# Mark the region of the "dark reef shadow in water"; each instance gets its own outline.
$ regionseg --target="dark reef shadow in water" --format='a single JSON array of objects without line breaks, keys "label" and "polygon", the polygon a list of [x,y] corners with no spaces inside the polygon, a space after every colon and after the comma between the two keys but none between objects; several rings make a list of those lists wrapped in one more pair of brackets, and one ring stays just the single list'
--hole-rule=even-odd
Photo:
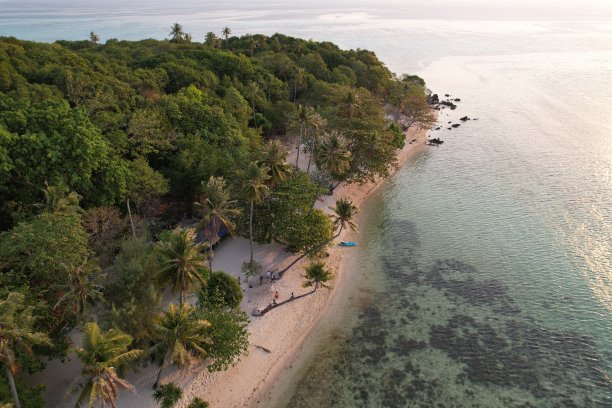
[{"label": "dark reef shadow in water", "polygon": [[[474,266],[455,259],[438,260],[426,270],[421,270],[418,261],[420,246],[414,223],[403,220],[386,220],[381,226],[384,248],[379,257],[388,285],[383,298],[365,307],[359,315],[358,324],[347,338],[329,345],[315,358],[293,397],[287,405],[295,408],[318,406],[357,407],[487,407],[492,399],[502,406],[517,407],[595,407],[612,406],[612,386],[607,374],[611,355],[601,352],[592,338],[570,331],[557,331],[542,327],[515,305],[507,287],[499,280],[482,277]],[[426,366],[422,358],[429,353],[442,353],[443,361],[455,361],[454,368]],[[429,296],[439,294],[446,319],[432,313]],[[414,332],[417,325],[428,327],[427,340],[419,339]],[[441,379],[452,375],[452,384]],[[440,370],[438,376],[431,374],[432,368]]]}]

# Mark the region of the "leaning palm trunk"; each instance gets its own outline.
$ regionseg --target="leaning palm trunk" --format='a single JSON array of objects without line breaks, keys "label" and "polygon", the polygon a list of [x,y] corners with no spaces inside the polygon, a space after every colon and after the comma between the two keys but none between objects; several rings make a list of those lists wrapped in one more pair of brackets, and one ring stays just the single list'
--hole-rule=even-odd
[{"label": "leaning palm trunk", "polygon": [[132,216],[130,205],[130,201],[128,198],[126,201],[129,218],[132,231],[134,239],[136,236],[136,232],[135,227]]},{"label": "leaning palm trunk", "polygon": [[257,123],[255,107],[255,97],[253,97],[252,102],[253,117],[254,123],[255,128],[257,129]]},{"label": "leaning palm trunk", "polygon": [[13,398],[15,408],[21,408],[20,402],[18,396],[17,390],[15,384],[13,375],[11,369],[7,366],[5,366],[5,370],[8,378],[9,385]]},{"label": "leaning palm trunk", "polygon": [[303,135],[303,125],[300,125],[300,131],[297,149],[296,162],[295,164],[296,168],[300,168],[298,167],[299,161],[300,151]]},{"label": "leaning palm trunk", "polygon": [[307,169],[306,173],[309,174],[309,171],[310,169],[313,156],[316,154],[317,142],[317,138],[315,134],[313,134],[314,140],[313,148],[310,154],[308,162]]},{"label": "leaning palm trunk", "polygon": [[286,267],[278,273],[280,277],[303,258],[322,248],[331,242],[335,239],[341,234],[343,228],[344,227],[340,226],[339,230],[333,237],[314,247],[299,256]]},{"label": "leaning palm trunk", "polygon": [[216,218],[211,219],[211,232],[209,244],[210,249],[209,264],[209,268],[211,272],[212,270],[212,261],[214,253],[213,246],[214,248],[214,239],[218,238],[218,228],[216,222]]},{"label": "leaning palm trunk", "polygon": [[314,197],[312,202],[310,211],[312,211],[313,210],[317,200],[319,198],[321,190],[321,182],[317,183],[317,189]]},{"label": "leaning palm trunk", "polygon": [[20,402],[18,396],[17,390],[15,384],[13,375],[11,369],[7,366],[5,366],[5,370],[7,375],[10,389],[12,394],[15,407],[16,408],[21,408]]},{"label": "leaning palm trunk", "polygon": [[156,389],[158,388],[161,377],[161,376],[165,363],[168,352],[164,355],[164,356],[159,369],[158,372],[155,383],[154,382],[153,388]]},{"label": "leaning palm trunk", "polygon": [[334,185],[332,186],[331,190],[332,194],[333,192],[342,182],[343,181],[339,181]]}]

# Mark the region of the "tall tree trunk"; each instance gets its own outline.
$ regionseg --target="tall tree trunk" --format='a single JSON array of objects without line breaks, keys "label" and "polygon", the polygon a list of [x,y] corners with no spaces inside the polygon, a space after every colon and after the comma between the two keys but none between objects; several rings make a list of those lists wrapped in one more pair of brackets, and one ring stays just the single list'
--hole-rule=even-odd
[{"label": "tall tree trunk", "polygon": [[180,289],[179,294],[179,304],[182,306],[184,302],[184,293],[183,289]]},{"label": "tall tree trunk", "polygon": [[299,159],[301,147],[302,140],[303,134],[303,125],[300,125],[300,131],[297,149],[296,162],[295,164],[296,168],[300,168],[298,167],[299,163]]},{"label": "tall tree trunk", "polygon": [[250,245],[250,261],[252,264],[253,260],[253,218],[254,206],[254,202],[255,201],[251,200],[250,207],[249,227]]},{"label": "tall tree trunk", "polygon": [[316,152],[317,145],[317,141],[316,136],[313,131],[312,137],[313,135],[313,148],[311,152],[310,153],[308,162],[307,167],[307,174],[309,174],[309,172],[311,165],[312,159]]},{"label": "tall tree trunk", "polygon": [[331,189],[332,194],[333,192],[342,182],[343,181],[338,181],[337,184],[333,185]]},{"label": "tall tree trunk", "polygon": [[153,386],[154,389],[156,389],[159,387],[159,383],[161,378],[162,370],[163,370],[166,359],[166,357],[167,353],[166,353],[162,361],[157,375],[156,380]]},{"label": "tall tree trunk", "polygon": [[317,183],[317,189],[313,200],[311,206],[311,208],[310,212],[313,209],[320,194],[321,187],[321,183]]},{"label": "tall tree trunk", "polygon": [[218,236],[218,232],[216,226],[216,220],[214,217],[211,222],[211,236],[209,244],[210,244],[209,266],[209,268],[212,273],[212,260],[214,253],[213,247],[214,245],[214,239]]},{"label": "tall tree trunk", "polygon": [[15,408],[21,408],[20,402],[18,396],[17,390],[15,384],[13,376],[11,369],[8,366],[4,365],[5,369],[8,379],[10,389],[13,397],[14,405]]},{"label": "tall tree trunk", "polygon": [[126,200],[128,213],[129,215],[130,223],[134,239],[136,236],[135,226],[133,220],[130,206],[130,202],[129,198]]}]

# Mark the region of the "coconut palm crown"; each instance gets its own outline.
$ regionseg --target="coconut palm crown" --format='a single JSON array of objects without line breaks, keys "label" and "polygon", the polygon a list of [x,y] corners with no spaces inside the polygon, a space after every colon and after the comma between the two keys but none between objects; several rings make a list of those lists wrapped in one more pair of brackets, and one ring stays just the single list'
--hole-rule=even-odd
[{"label": "coconut palm crown", "polygon": [[340,179],[348,171],[350,166],[351,154],[347,147],[347,143],[340,133],[334,130],[333,130],[324,136],[317,150],[315,161],[318,168],[326,172],[335,179]]},{"label": "coconut palm crown", "polygon": [[333,279],[333,275],[331,270],[325,268],[325,263],[321,262],[313,262],[305,267],[305,273],[304,277],[306,280],[303,285],[305,287],[315,286],[313,292],[317,290],[319,286],[330,289],[331,288],[324,283]]},{"label": "coconut palm crown", "polygon": [[286,162],[286,158],[288,154],[282,143],[277,140],[270,140],[264,148],[264,155],[260,163],[268,167],[269,169],[269,184],[273,187],[278,185],[289,177],[291,173],[291,167]]},{"label": "coconut palm crown", "polygon": [[223,177],[213,177],[211,176],[206,184],[202,181],[203,193],[199,196],[199,201],[195,203],[196,207],[201,210],[202,218],[198,225],[198,228],[208,232],[210,248],[209,267],[212,271],[213,246],[218,238],[219,231],[221,227],[225,227],[228,231],[230,235],[234,235],[236,227],[232,219],[240,213],[239,209],[235,208],[236,201],[231,199]]},{"label": "coconut palm crown", "polygon": [[175,364],[180,367],[185,366],[192,358],[201,359],[207,357],[206,345],[210,344],[211,340],[206,336],[205,331],[210,325],[208,321],[200,319],[196,316],[196,312],[193,306],[187,305],[178,305],[170,304],[167,311],[162,312],[156,320],[157,340],[151,351],[163,355],[162,361],[158,373],[154,388],[158,388],[163,368],[168,364]]},{"label": "coconut palm crown", "polygon": [[357,207],[349,200],[345,198],[340,198],[342,199],[337,200],[335,206],[329,208],[335,212],[332,215],[333,222],[334,228],[338,228],[337,237],[344,228],[349,228],[352,230],[356,231],[357,228],[355,223],[352,220],[357,212]]},{"label": "coconut palm crown", "polygon": [[77,355],[83,364],[82,375],[85,379],[84,383],[80,384],[81,390],[78,397],[76,406],[80,407],[84,404],[90,408],[94,408],[96,405],[116,407],[119,388],[134,389],[126,380],[120,378],[117,372],[118,369],[139,358],[142,354],[141,350],[128,350],[133,338],[117,329],[110,329],[104,333],[96,323],[90,322],[84,325],[84,335],[81,347],[75,349]]},{"label": "coconut palm crown", "polygon": [[168,240],[159,242],[157,249],[161,259],[161,268],[157,275],[157,281],[161,286],[170,285],[172,292],[179,292],[181,305],[184,301],[185,293],[192,289],[194,285],[206,283],[202,272],[206,272],[205,262],[207,257],[203,252],[208,245],[200,243],[195,243],[193,231],[185,229],[172,232]]}]

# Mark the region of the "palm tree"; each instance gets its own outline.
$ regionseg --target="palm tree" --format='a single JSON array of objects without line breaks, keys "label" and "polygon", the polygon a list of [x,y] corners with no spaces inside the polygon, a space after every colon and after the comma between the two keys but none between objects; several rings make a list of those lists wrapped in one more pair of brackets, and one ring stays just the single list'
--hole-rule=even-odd
[{"label": "palm tree", "polygon": [[213,32],[208,32],[205,37],[205,44],[215,48],[218,48],[219,40],[215,33]]},{"label": "palm tree", "polygon": [[100,282],[104,277],[104,275],[96,275],[100,268],[90,260],[86,260],[78,267],[69,273],[68,280],[66,284],[56,286],[58,290],[64,293],[53,307],[53,310],[57,310],[61,306],[68,306],[65,311],[77,317],[85,316],[97,301],[103,301],[102,288]]},{"label": "palm tree", "polygon": [[348,92],[346,96],[342,100],[341,111],[342,109],[343,113],[347,118],[352,119],[355,115],[359,106],[356,96],[352,92]]},{"label": "palm tree", "polygon": [[352,220],[357,212],[357,207],[350,201],[342,197],[341,199],[336,201],[335,207],[328,207],[334,211],[334,212],[331,216],[333,220],[333,224],[335,228],[339,227],[338,231],[334,236],[318,245],[315,246],[298,257],[287,266],[279,272],[281,276],[300,260],[314,252],[319,250],[328,244],[340,235],[341,231],[346,227],[356,230],[356,225]]},{"label": "palm tree", "polygon": [[66,185],[62,184],[54,185],[49,185],[46,181],[42,190],[44,200],[44,204],[36,204],[37,207],[41,208],[44,212],[67,214],[77,212],[82,212],[82,210],[79,206],[81,196],[75,192],[70,190]]},{"label": "palm tree", "polygon": [[100,39],[100,38],[95,32],[91,31],[89,36],[89,40],[92,44],[97,45]]},{"label": "palm tree", "polygon": [[349,200],[345,198],[340,198],[342,199],[337,200],[334,207],[328,207],[334,211],[332,216],[334,228],[339,228],[334,238],[339,236],[343,229],[347,227],[356,232],[356,224],[352,220],[357,212],[357,207]]},{"label": "palm tree", "polygon": [[248,83],[246,90],[248,97],[250,97],[252,106],[253,118],[255,128],[257,128],[257,124],[256,113],[255,104],[256,100],[258,97],[260,92],[260,88],[258,84],[256,82],[252,81]]},{"label": "palm tree", "polygon": [[184,300],[184,294],[188,291],[196,284],[206,284],[205,280],[202,274],[206,257],[203,252],[205,248],[205,244],[195,243],[193,239],[193,232],[189,230],[183,229],[184,230],[174,231],[166,242],[160,242],[158,248],[159,254],[162,260],[162,266],[157,276],[158,283],[163,286],[170,284],[173,293],[178,291],[180,295],[179,301],[182,306]]},{"label": "palm tree", "polygon": [[77,355],[83,364],[82,376],[86,378],[77,400],[77,408],[85,401],[88,407],[94,408],[97,402],[102,406],[109,405],[114,408],[116,407],[117,396],[119,388],[133,389],[132,385],[118,376],[117,369],[139,358],[142,354],[142,350],[127,350],[132,342],[132,337],[116,329],[110,329],[103,333],[97,323],[89,322],[84,326],[84,336],[81,347],[75,349]]},{"label": "palm tree", "polygon": [[169,34],[172,38],[171,37],[171,41],[179,43],[183,40],[184,33],[183,28],[179,23],[174,23],[171,27],[171,31]]},{"label": "palm tree", "polygon": [[[332,177],[333,180],[338,180],[338,184],[333,187],[332,191],[337,187],[350,167],[351,154],[347,147],[345,140],[337,131],[333,130],[329,133],[326,133],[317,150],[315,158],[315,163],[318,169]],[[320,193],[321,184],[319,183],[315,196],[312,203],[313,208]]]},{"label": "palm tree", "polygon": [[286,162],[286,158],[288,153],[282,144],[282,143],[277,140],[270,140],[264,148],[264,156],[260,163],[268,167],[269,168],[270,182],[270,186],[273,187],[277,186],[282,182],[287,179],[291,173],[291,167]]},{"label": "palm tree", "polygon": [[162,360],[155,383],[153,387],[158,388],[162,371],[166,364],[175,364],[180,367],[184,366],[193,358],[202,358],[206,357],[207,353],[204,347],[212,342],[205,334],[205,329],[210,326],[210,322],[198,318],[193,307],[189,305],[178,305],[170,304],[168,310],[159,315],[156,322],[156,327],[158,336],[156,344],[152,348],[152,352],[163,354]]},{"label": "palm tree", "polygon": [[347,147],[347,143],[340,133],[333,129],[331,132],[327,133],[321,142],[319,150],[315,160],[318,168],[323,170],[335,178],[339,178],[343,176],[350,167],[351,154]]},{"label": "palm tree", "polygon": [[291,128],[295,128],[299,129],[299,137],[298,141],[296,161],[295,166],[298,167],[299,161],[300,150],[302,142],[305,129],[310,120],[310,116],[312,115],[312,109],[307,106],[301,105],[298,105],[298,110],[295,116],[292,120],[289,125]]},{"label": "palm tree", "polygon": [[309,173],[310,168],[313,156],[316,156],[319,140],[320,132],[326,125],[326,121],[318,112],[313,112],[309,119],[309,124],[312,130],[311,137],[311,149],[307,167],[307,173]]},{"label": "palm tree", "polygon": [[246,170],[245,179],[242,189],[242,194],[244,198],[250,205],[249,227],[250,249],[250,263],[253,264],[253,224],[254,204],[258,204],[262,202],[268,193],[269,189],[265,182],[270,178],[268,166],[264,165],[260,166],[255,162],[252,162]]},{"label": "palm tree", "polygon": [[182,398],[183,394],[182,389],[172,382],[170,382],[156,389],[153,395],[154,399],[160,404],[160,408],[171,408],[175,407],[179,400]]},{"label": "palm tree", "polygon": [[319,286],[329,289],[330,287],[324,283],[334,278],[333,277],[332,271],[325,268],[325,262],[313,262],[305,267],[305,273],[304,277],[306,280],[303,285],[305,287],[309,287],[314,285],[313,293],[317,290]]},{"label": "palm tree", "polygon": [[223,177],[215,177],[211,176],[206,184],[202,181],[203,188],[203,192],[199,202],[195,203],[196,207],[201,208],[203,216],[197,227],[209,232],[209,243],[210,247],[209,268],[212,272],[213,247],[218,237],[220,227],[225,227],[232,236],[235,232],[235,225],[230,218],[237,215],[241,212],[235,208],[236,200],[230,200],[230,196]]},{"label": "palm tree", "polygon": [[231,30],[229,27],[225,27],[222,29],[222,33],[225,39],[225,49],[229,48],[228,47],[228,40],[230,33],[231,35]]},{"label": "palm tree", "polygon": [[52,345],[47,336],[43,333],[34,331],[33,327],[36,320],[32,314],[34,309],[25,306],[25,299],[23,293],[13,292],[9,292],[5,300],[0,300],[0,363],[4,366],[13,398],[15,408],[21,407],[13,375],[14,375],[18,367],[16,355],[17,351],[31,355],[33,354],[31,347],[34,345]]}]

